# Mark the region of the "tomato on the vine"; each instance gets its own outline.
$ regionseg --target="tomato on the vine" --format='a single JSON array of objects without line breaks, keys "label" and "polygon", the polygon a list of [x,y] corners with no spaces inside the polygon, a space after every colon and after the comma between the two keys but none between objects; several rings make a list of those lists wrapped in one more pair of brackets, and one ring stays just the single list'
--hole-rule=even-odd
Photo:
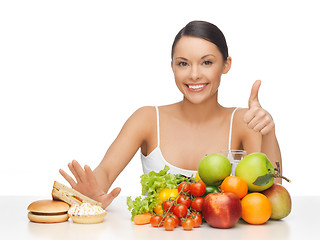
[{"label": "tomato on the vine", "polygon": [[188,218],[182,221],[182,226],[184,230],[188,230],[186,231],[192,230],[193,226],[194,228],[194,223],[192,219],[190,218]]},{"label": "tomato on the vine", "polygon": [[160,203],[156,205],[153,209],[153,210],[156,214],[161,215],[163,214],[163,211],[162,204]]},{"label": "tomato on the vine", "polygon": [[172,213],[168,213],[164,218],[164,222],[165,221],[169,218],[176,220],[175,221],[175,226],[178,226],[180,221],[180,220],[176,215]]},{"label": "tomato on the vine", "polygon": [[[162,221],[163,217],[159,215],[153,215],[150,220],[151,225],[154,227],[158,227],[162,226],[164,224],[162,223],[160,222]],[[161,223],[161,225],[159,224]]]},{"label": "tomato on the vine", "polygon": [[173,212],[175,205],[175,201],[173,200],[167,200],[163,202],[162,205],[164,211],[167,212]]},{"label": "tomato on the vine", "polygon": [[191,194],[194,196],[199,197],[203,195],[206,191],[206,186],[203,182],[199,181],[199,182],[192,183],[190,187]]},{"label": "tomato on the vine", "polygon": [[174,211],[173,211],[175,215],[179,218],[182,218],[186,216],[188,212],[188,208],[187,206],[183,204],[181,204],[177,205],[174,209]]},{"label": "tomato on the vine", "polygon": [[191,206],[194,210],[198,212],[202,211],[202,207],[204,199],[201,197],[197,197],[192,201]]},{"label": "tomato on the vine", "polygon": [[190,197],[184,195],[180,195],[177,200],[178,205],[179,204],[183,204],[188,208],[189,208],[191,204],[191,200]]},{"label": "tomato on the vine", "polygon": [[200,213],[196,212],[193,212],[190,214],[192,219],[194,223],[194,228],[195,228],[199,227],[202,223],[202,215]]},{"label": "tomato on the vine", "polygon": [[165,230],[170,231],[172,231],[176,226],[176,221],[172,218],[167,218],[164,223],[164,226]]},{"label": "tomato on the vine", "polygon": [[190,188],[191,184],[187,182],[183,182],[179,184],[178,187],[178,192],[180,193],[182,189],[182,192],[189,194],[190,192]]}]

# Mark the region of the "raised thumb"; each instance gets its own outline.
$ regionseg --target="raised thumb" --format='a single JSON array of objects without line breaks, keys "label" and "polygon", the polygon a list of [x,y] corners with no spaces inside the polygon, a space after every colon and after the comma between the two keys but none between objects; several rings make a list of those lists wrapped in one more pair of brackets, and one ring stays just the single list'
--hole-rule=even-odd
[{"label": "raised thumb", "polygon": [[258,99],[258,94],[261,83],[261,80],[256,80],[253,85],[251,91],[250,97],[249,98],[248,105],[249,109],[253,107],[253,106],[257,106],[259,107],[261,106]]}]

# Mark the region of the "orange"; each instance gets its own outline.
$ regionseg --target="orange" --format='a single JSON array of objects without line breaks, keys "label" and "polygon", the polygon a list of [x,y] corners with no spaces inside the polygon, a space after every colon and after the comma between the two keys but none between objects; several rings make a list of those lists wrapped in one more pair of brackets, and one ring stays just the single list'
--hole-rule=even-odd
[{"label": "orange", "polygon": [[226,192],[231,192],[236,194],[239,198],[240,199],[244,197],[247,193],[248,191],[248,187],[246,181],[240,177],[234,176],[227,176],[223,181],[220,187],[221,191]]},{"label": "orange", "polygon": [[260,193],[256,192],[248,194],[241,200],[242,212],[242,216],[241,216],[247,223],[254,224],[262,224],[266,222],[270,218],[272,211],[272,210],[270,202],[266,196]]}]

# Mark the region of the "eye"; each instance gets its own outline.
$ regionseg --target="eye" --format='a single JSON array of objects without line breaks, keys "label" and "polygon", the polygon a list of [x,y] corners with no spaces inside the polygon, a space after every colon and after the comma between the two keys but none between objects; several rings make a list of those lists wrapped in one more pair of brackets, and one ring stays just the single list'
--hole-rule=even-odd
[{"label": "eye", "polygon": [[183,67],[188,65],[188,63],[183,61],[180,61],[180,63],[179,61],[177,65]]},{"label": "eye", "polygon": [[212,63],[212,61],[207,60],[203,62],[203,65],[211,65]]}]

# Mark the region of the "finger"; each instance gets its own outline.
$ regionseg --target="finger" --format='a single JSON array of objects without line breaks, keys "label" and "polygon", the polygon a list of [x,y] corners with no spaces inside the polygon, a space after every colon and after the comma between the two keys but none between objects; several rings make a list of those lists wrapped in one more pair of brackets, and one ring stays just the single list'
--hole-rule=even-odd
[{"label": "finger", "polygon": [[64,170],[60,169],[59,168],[59,172],[66,180],[71,186],[73,188],[76,184],[76,183],[71,176],[68,175]]},{"label": "finger", "polygon": [[262,135],[266,135],[271,132],[274,127],[274,123],[272,121],[272,123],[268,125],[265,127],[260,131]]},{"label": "finger", "polygon": [[269,121],[268,120],[267,115],[265,112],[259,111],[261,112],[258,112],[248,124],[248,128],[253,129],[258,123],[266,121],[265,122]]},{"label": "finger", "polygon": [[77,161],[73,160],[72,163],[73,167],[77,174],[81,182],[86,182],[86,175],[84,170],[81,166]]},{"label": "finger", "polygon": [[262,81],[259,80],[255,81],[255,82],[252,87],[251,92],[248,103],[249,109],[253,107],[253,106],[257,106],[259,107],[261,106],[258,99],[258,94],[261,83],[261,82]]},{"label": "finger", "polygon": [[248,124],[256,115],[259,111],[259,108],[252,108],[248,110],[247,109],[246,113],[245,113],[243,118],[244,122]]},{"label": "finger", "polygon": [[87,165],[85,165],[84,168],[87,178],[87,180],[91,186],[97,185],[96,177],[95,176],[93,172],[89,166]]},{"label": "finger", "polygon": [[265,121],[261,121],[263,122],[258,122],[253,128],[254,131],[259,132],[268,125],[267,124]]},{"label": "finger", "polygon": [[68,166],[69,169],[74,176],[77,182],[81,182],[81,180],[78,174],[73,165],[73,163],[69,163]]},{"label": "finger", "polygon": [[103,204],[103,208],[105,208],[110,205],[113,200],[120,194],[121,190],[122,189],[118,187],[114,189],[108,194],[107,194],[103,202],[104,202]]}]

